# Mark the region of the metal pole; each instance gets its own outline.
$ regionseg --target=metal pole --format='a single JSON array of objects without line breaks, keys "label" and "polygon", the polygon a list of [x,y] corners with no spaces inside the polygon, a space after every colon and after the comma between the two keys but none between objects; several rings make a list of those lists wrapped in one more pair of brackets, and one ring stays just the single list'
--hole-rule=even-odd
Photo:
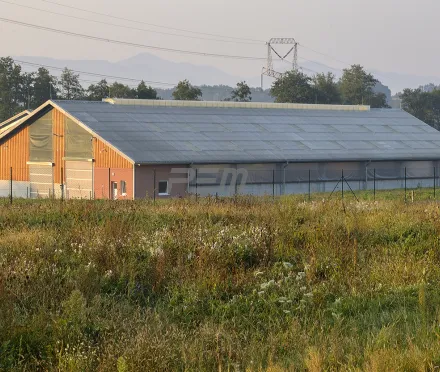
[{"label": "metal pole", "polygon": [[156,198],[156,169],[154,169],[153,174],[153,200],[155,204]]},{"label": "metal pole", "polygon": [[196,202],[198,202],[198,168],[196,168],[196,177],[195,175],[196,179]]},{"label": "metal pole", "polygon": [[436,167],[434,167],[434,199],[436,199]]},{"label": "metal pole", "polygon": [[13,175],[13,170],[11,166],[10,169],[10,203],[12,206],[13,200],[13,179],[12,181]]},{"label": "metal pole", "polygon": [[65,168],[61,167],[61,186],[60,184],[61,190],[61,201],[64,201],[64,169]]},{"label": "metal pole", "polygon": [[111,168],[108,169],[109,186],[109,200],[111,200],[112,199],[111,194]]},{"label": "metal pole", "polygon": [[308,173],[308,198],[310,202],[311,199],[311,171],[309,168]]},{"label": "metal pole", "polygon": [[283,187],[282,194],[285,195],[286,193],[286,166],[283,166]]},{"label": "metal pole", "polygon": [[275,198],[275,168],[273,171],[273,180],[272,184],[273,188],[273,198]]},{"label": "metal pole", "polygon": [[235,199],[237,199],[238,191],[238,169],[236,164],[235,169],[236,173],[235,180],[234,191]]},{"label": "metal pole", "polygon": [[405,166],[405,203],[407,200],[407,169]]},{"label": "metal pole", "polygon": [[342,168],[342,199],[344,199],[344,171]]},{"label": "metal pole", "polygon": [[374,169],[374,202],[376,199],[376,169]]}]

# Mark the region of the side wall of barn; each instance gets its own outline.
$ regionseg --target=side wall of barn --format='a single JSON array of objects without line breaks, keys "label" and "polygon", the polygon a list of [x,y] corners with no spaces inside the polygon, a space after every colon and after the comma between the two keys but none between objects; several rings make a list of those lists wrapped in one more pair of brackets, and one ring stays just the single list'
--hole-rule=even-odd
[{"label": "side wall of barn", "polygon": [[188,192],[189,169],[187,165],[137,165],[135,168],[135,198],[138,199],[152,198],[161,199],[165,199],[173,197],[185,197]]},{"label": "side wall of barn", "polygon": [[96,137],[94,140],[94,195],[96,199],[105,199],[130,200],[134,198],[134,165],[127,159],[118,152]]}]

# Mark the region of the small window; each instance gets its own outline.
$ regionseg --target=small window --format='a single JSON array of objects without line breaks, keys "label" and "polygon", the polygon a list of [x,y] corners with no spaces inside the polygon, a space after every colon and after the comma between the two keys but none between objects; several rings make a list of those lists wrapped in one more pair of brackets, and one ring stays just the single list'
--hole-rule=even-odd
[{"label": "small window", "polygon": [[125,196],[127,195],[126,188],[126,181],[121,181],[121,185],[120,190],[121,188],[121,193],[124,197]]},{"label": "small window", "polygon": [[159,187],[158,191],[159,195],[168,195],[168,181],[160,181],[159,183]]}]

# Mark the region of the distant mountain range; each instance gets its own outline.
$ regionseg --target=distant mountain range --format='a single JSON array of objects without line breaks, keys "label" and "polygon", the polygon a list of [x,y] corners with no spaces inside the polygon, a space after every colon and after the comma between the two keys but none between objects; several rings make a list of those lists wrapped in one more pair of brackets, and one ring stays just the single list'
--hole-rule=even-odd
[{"label": "distant mountain range", "polygon": [[[72,69],[80,71],[91,72],[108,75],[148,80],[154,87],[164,86],[152,82],[158,82],[174,84],[183,79],[188,79],[193,85],[220,85],[235,86],[237,82],[244,80],[250,85],[254,87],[260,86],[260,76],[247,77],[231,75],[215,67],[207,65],[198,65],[187,63],[176,63],[145,52],[134,57],[116,62],[111,62],[103,60],[64,60],[41,57],[25,56],[13,57],[19,60],[39,64],[62,68],[67,66]],[[440,86],[440,77],[432,76],[422,76],[370,70],[385,86],[390,88],[393,94],[400,92],[405,88],[414,88],[431,83]],[[338,77],[342,74],[341,70],[317,62],[305,62],[301,64],[307,74],[312,74],[316,72],[332,72]],[[82,75],[81,79],[92,80],[100,80],[100,78]],[[36,68],[25,67],[26,72]],[[110,82],[118,79],[108,78]],[[60,75],[54,71],[50,71],[55,75]],[[266,88],[270,80],[266,80]],[[119,80],[124,84],[128,81]]]}]

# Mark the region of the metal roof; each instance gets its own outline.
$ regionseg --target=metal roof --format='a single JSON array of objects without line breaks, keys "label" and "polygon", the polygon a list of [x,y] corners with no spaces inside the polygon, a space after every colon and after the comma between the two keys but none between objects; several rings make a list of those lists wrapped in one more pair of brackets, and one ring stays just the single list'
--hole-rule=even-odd
[{"label": "metal roof", "polygon": [[105,102],[55,101],[57,105],[138,164],[171,163],[177,164],[200,163],[253,163],[309,161],[406,160],[440,159],[440,132],[405,112],[397,109],[346,110],[322,109],[317,110],[289,108],[227,107],[193,107],[189,106],[113,104]]},{"label": "metal roof", "polygon": [[0,123],[0,139],[2,138],[17,126],[18,126],[31,114],[31,110],[26,110]]}]

